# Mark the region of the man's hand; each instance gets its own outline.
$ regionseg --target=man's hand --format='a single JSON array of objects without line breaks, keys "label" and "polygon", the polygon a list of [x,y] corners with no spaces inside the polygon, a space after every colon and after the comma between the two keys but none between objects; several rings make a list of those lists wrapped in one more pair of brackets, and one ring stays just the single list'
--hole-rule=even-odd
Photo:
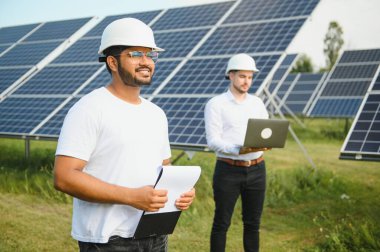
[{"label": "man's hand", "polygon": [[246,147],[241,147],[239,153],[240,154],[245,154],[253,152],[263,151],[267,151],[273,149],[271,148],[262,148]]},{"label": "man's hand", "polygon": [[189,208],[193,201],[195,197],[195,188],[191,188],[193,189],[187,192],[182,194],[180,198],[176,200],[175,204],[178,209],[181,210],[185,210]]},{"label": "man's hand", "polygon": [[155,189],[151,186],[144,186],[144,187],[133,189],[131,189],[130,202],[128,205],[132,206],[138,209],[151,212],[155,212],[164,207],[168,199],[166,190],[157,190]]}]

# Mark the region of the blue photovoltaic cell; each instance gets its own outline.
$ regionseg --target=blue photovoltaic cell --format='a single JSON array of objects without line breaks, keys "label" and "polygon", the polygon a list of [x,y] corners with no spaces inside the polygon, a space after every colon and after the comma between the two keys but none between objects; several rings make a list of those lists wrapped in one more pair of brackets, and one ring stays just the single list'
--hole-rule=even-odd
[{"label": "blue photovoltaic cell", "polygon": [[153,18],[157,16],[161,11],[151,11],[149,12],[137,13],[118,15],[112,16],[108,16],[87,33],[84,37],[92,37],[94,36],[99,37],[102,35],[103,31],[107,25],[116,20],[122,18],[130,17],[132,18],[136,18],[142,21],[147,24],[149,24],[153,19]]},{"label": "blue photovoltaic cell", "polygon": [[99,55],[97,54],[99,47],[100,43],[100,39],[97,38],[93,39],[81,39],[79,40],[69,48],[65,51],[57,58],[51,63],[69,63],[92,62],[98,62]]},{"label": "blue photovoltaic cell", "polygon": [[335,115],[342,117],[351,117],[356,114],[357,111],[362,101],[362,98],[357,98],[355,99],[319,99],[316,106],[314,107],[313,112],[313,116],[322,117],[326,116]]},{"label": "blue photovoltaic cell", "polygon": [[[288,90],[286,98],[284,102],[287,106],[292,112],[297,114],[301,114],[305,113],[305,107],[309,104],[319,85],[324,76],[324,74],[319,73],[315,74],[309,73],[299,73],[296,83],[292,83],[292,88]],[[288,80],[288,77],[294,80],[293,76],[297,76],[297,74],[290,74],[287,78]],[[286,111],[283,112],[286,113]]]},{"label": "blue photovoltaic cell", "polygon": [[209,98],[155,98],[151,101],[156,104],[164,110],[168,118],[169,132],[169,140],[172,145],[181,145],[204,146],[207,144],[206,142],[204,124],[204,107]]},{"label": "blue photovoltaic cell", "polygon": [[271,93],[273,92],[280,82],[280,81],[284,79],[287,74],[291,69],[290,69],[297,56],[297,54],[288,54],[290,55],[286,55],[286,56],[274,74],[270,83],[269,84],[268,89],[270,92]]},{"label": "blue photovoltaic cell", "polygon": [[203,29],[199,30],[180,31],[159,33],[155,34],[155,40],[157,45],[162,48],[162,47],[166,50],[161,53],[159,57],[162,58],[181,57],[185,57],[204,36],[208,31],[210,29]]},{"label": "blue photovoltaic cell", "polygon": [[215,25],[218,21],[228,10],[234,2],[226,2],[222,3],[204,5],[188,7],[171,9],[166,12],[158,21],[154,23],[153,28],[154,31],[163,30],[183,28],[193,27],[197,27]]},{"label": "blue photovoltaic cell", "polygon": [[367,78],[372,79],[378,67],[378,64],[373,64],[371,65],[353,65],[349,66],[339,65],[334,69],[334,71],[331,76],[330,79],[354,79],[352,78],[358,79]]},{"label": "blue photovoltaic cell", "polygon": [[[330,74],[325,83],[319,97],[318,96],[307,115],[314,116],[343,117],[351,117],[355,115],[359,108],[360,102],[364,96],[380,64],[380,49],[375,49],[371,50],[365,50],[345,51]],[[348,105],[348,107],[337,108],[333,107],[328,108],[325,104],[335,104]]]},{"label": "blue photovoltaic cell", "polygon": [[367,50],[347,51],[348,52],[344,53],[339,61],[339,63],[344,63],[359,62],[363,63],[368,62],[379,62],[380,56],[380,49],[369,49]]},{"label": "blue photovoltaic cell", "polygon": [[203,45],[197,52],[196,55],[219,55],[234,54],[243,52],[250,53],[255,53],[279,51],[284,51],[292,40],[299,29],[304,24],[305,19],[295,19],[297,20],[292,20],[277,22],[272,22],[255,24],[221,27],[216,30],[213,34]]},{"label": "blue photovoltaic cell", "polygon": [[70,108],[81,98],[73,98],[61,109],[46,123],[35,133],[35,135],[44,136],[58,137],[65,117]]},{"label": "blue photovoltaic cell", "polygon": [[10,27],[5,27],[0,29],[0,44],[11,43],[17,42],[19,40],[26,35],[36,27],[40,24],[29,24],[31,25],[26,25]]},{"label": "blue photovoltaic cell", "polygon": [[[229,81],[225,79],[224,75],[226,66],[229,58],[217,58],[213,59],[199,59],[189,60],[181,69],[170,81],[160,93],[161,94],[218,94],[224,92],[227,88],[229,84]],[[279,58],[279,55],[273,55],[269,56],[261,56],[255,57],[257,67],[261,71],[254,75],[252,88],[251,88],[250,92],[255,92]]]},{"label": "blue photovoltaic cell", "polygon": [[27,67],[23,68],[7,68],[1,69],[0,67],[0,94],[4,91],[12,84],[28,71],[30,68],[31,67]]},{"label": "blue photovoltaic cell", "polygon": [[24,41],[37,41],[48,40],[67,39],[77,31],[91,19],[89,18],[84,18],[80,19],[70,20],[51,22],[47,22],[37,30],[25,39]]},{"label": "blue photovoltaic cell", "polygon": [[363,109],[358,113],[358,117],[356,122],[351,126],[353,130],[349,136],[347,136],[346,144],[343,148],[340,158],[349,159],[357,159],[356,154],[361,154],[360,160],[375,160],[380,161],[380,93],[370,93],[364,103]]},{"label": "blue photovoltaic cell", "polygon": [[61,67],[48,66],[34,76],[26,83],[16,90],[15,94],[41,94],[48,95],[69,94],[73,93],[77,89],[101,67],[100,65],[80,65],[78,66],[59,66]]},{"label": "blue photovoltaic cell", "polygon": [[20,66],[35,65],[45,57],[62,42],[53,41],[55,42],[35,43],[21,43],[17,45],[1,57],[0,58],[0,66]]},{"label": "blue photovoltaic cell", "polygon": [[157,88],[169,75],[180,62],[181,61],[158,61],[156,64],[154,76],[153,76],[151,85],[147,86],[143,86],[141,89],[141,94],[146,95],[152,94]]},{"label": "blue photovoltaic cell", "polygon": [[5,51],[6,49],[10,47],[10,45],[3,45],[5,46],[0,46],[0,56],[1,54],[1,53]]},{"label": "blue photovoltaic cell", "polygon": [[322,93],[323,96],[364,96],[366,92],[367,91],[371,81],[370,80],[364,81],[355,80],[351,81],[352,80],[348,80],[346,81],[330,81],[329,85],[325,87]]},{"label": "blue photovoltaic cell", "polygon": [[56,98],[21,98],[9,97],[0,103],[0,132],[4,134],[8,133],[25,134],[29,133],[32,130],[47,116],[61,103],[62,103],[64,99]]},{"label": "blue photovoltaic cell", "polygon": [[87,94],[96,89],[101,87],[105,86],[110,83],[112,79],[110,74],[105,68],[101,73],[82,89],[82,90],[78,93],[82,95]]},{"label": "blue photovoltaic cell", "polygon": [[293,17],[299,16],[310,15],[320,0],[286,0],[288,1],[280,0],[245,0],[241,2],[241,3],[226,20],[224,23],[233,23],[246,22],[258,20],[265,20],[278,18]]}]

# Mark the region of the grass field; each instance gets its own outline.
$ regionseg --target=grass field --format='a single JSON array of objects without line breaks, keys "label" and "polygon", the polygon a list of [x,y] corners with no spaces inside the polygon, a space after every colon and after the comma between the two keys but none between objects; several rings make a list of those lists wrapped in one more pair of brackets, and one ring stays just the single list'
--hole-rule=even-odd
[{"label": "grass field", "polygon": [[[305,119],[307,130],[294,125],[296,132],[318,168],[313,170],[296,143],[290,137],[285,148],[270,151],[265,155],[268,172],[266,200],[261,229],[261,251],[380,251],[380,164],[375,162],[345,161],[338,159],[340,148],[344,139],[344,121],[340,120]],[[71,198],[54,190],[52,186],[52,165],[56,143],[52,142],[32,141],[31,146],[31,159],[27,161],[23,159],[24,151],[23,141],[11,139],[0,139],[0,251],[77,251],[76,242],[70,238],[71,212]],[[213,203],[211,183],[215,158],[214,154],[199,152],[190,161],[184,156],[178,161],[177,165],[201,165],[202,175],[196,187],[198,196],[191,208],[183,213],[174,233],[169,239],[169,251],[209,251],[209,236],[211,228],[214,207]],[[228,234],[227,251],[242,251],[242,237],[241,206],[239,201],[236,207],[231,227]],[[179,155],[181,151],[173,150],[173,156]]]}]

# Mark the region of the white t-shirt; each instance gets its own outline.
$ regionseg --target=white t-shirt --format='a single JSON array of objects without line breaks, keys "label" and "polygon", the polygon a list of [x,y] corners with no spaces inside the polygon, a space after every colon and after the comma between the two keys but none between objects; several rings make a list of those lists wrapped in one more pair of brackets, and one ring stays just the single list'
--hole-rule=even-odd
[{"label": "white t-shirt", "polygon": [[240,149],[243,145],[247,127],[248,119],[252,118],[267,119],[269,116],[265,106],[261,99],[256,96],[248,94],[242,102],[237,102],[230,90],[228,91],[209,100],[205,107],[205,125],[207,142],[210,149],[215,151],[218,157],[230,158],[237,160],[252,160],[264,155],[262,151],[255,152],[244,154],[239,154]]},{"label": "white t-shirt", "polygon": [[[134,188],[150,185],[154,185],[163,160],[171,157],[168,135],[168,126],[166,116],[162,109],[140,96],[142,102],[138,105],[129,104],[111,94],[105,87],[95,90],[81,99],[71,108],[66,117],[59,137],[56,155],[69,156],[88,161],[83,171],[108,183]],[[74,198],[73,209],[72,235],[74,239],[86,242],[106,243],[111,235],[118,235],[122,237],[132,237],[136,228],[142,211],[126,205],[93,203]]]}]

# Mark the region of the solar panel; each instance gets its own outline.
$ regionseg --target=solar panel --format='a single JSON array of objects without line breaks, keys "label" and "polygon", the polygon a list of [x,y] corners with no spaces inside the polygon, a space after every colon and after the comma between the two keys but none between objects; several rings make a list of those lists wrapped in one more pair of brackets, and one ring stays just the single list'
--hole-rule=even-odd
[{"label": "solar panel", "polygon": [[234,2],[223,2],[225,3],[210,4],[197,6],[178,8],[168,10],[152,27],[154,31],[175,29],[193,27],[212,26],[227,12]]},{"label": "solar panel", "polygon": [[30,25],[25,25],[10,27],[5,27],[0,29],[0,44],[11,44],[16,42],[26,35],[39,25],[40,24],[28,24]]},{"label": "solar panel", "polygon": [[367,94],[364,99],[360,109],[356,116],[349,133],[346,138],[341,150],[340,159],[364,160],[375,161],[380,161],[380,87],[380,75],[378,70],[376,80],[372,87]]},{"label": "solar panel", "polygon": [[157,97],[151,101],[161,107],[165,112],[168,118],[169,132],[169,138],[171,145],[182,146],[190,146],[194,147],[205,146],[206,144],[204,124],[204,106],[209,98],[195,97]]},{"label": "solar panel", "polygon": [[170,58],[174,57],[176,58],[185,57],[194,47],[204,36],[210,29],[199,29],[195,30],[178,31],[172,32],[156,33],[155,38],[156,44],[160,45],[164,45],[165,52],[160,54],[159,58]]},{"label": "solar panel", "polygon": [[12,68],[0,68],[0,94],[2,93],[9,87],[10,83],[14,83],[18,78],[26,73],[30,68],[31,67],[14,67]]},{"label": "solar panel", "polygon": [[67,63],[93,62],[97,62],[99,57],[98,53],[97,52],[99,48],[100,40],[97,38],[88,39],[84,38],[79,40],[62,54],[53,61],[52,64]]},{"label": "solar panel", "polygon": [[106,26],[112,22],[118,19],[127,17],[136,18],[142,21],[147,24],[151,22],[161,11],[149,11],[151,12],[147,12],[135,13],[118,15],[108,16],[105,18],[98,24],[87,33],[83,36],[86,37],[98,37],[100,38]]},{"label": "solar panel", "polygon": [[75,32],[81,28],[84,24],[90,20],[90,18],[82,18],[80,19],[70,20],[51,22],[44,23],[38,30],[26,38],[24,41],[30,42],[31,41],[58,40],[63,40],[71,36]]},{"label": "solar panel", "polygon": [[10,45],[3,45],[1,46],[0,44],[0,56],[8,47],[9,49]]},{"label": "solar panel", "polygon": [[59,136],[62,125],[65,117],[69,110],[80,98],[73,98],[61,109],[46,123],[41,128],[37,130],[36,134],[40,136]]},{"label": "solar panel", "polygon": [[[8,68],[13,68],[12,73],[16,75],[10,79],[8,75],[3,78],[0,78],[1,82],[0,84],[1,92],[9,89],[12,85],[18,81],[21,81],[21,77],[27,73],[32,74],[30,70],[62,43],[62,42],[73,34],[89,20],[89,18],[84,18],[82,19],[70,20],[44,23],[32,32],[29,31],[37,27],[37,25],[25,26],[18,28],[12,28],[7,32],[13,31],[13,35],[8,36],[8,40],[19,38],[23,36],[23,40],[18,42],[13,48],[9,50],[0,57],[0,72],[7,71]],[[24,35],[20,35],[22,30]],[[19,67],[21,69],[14,70]],[[25,71],[21,71],[22,67]],[[28,33],[28,36],[24,36]]]},{"label": "solar panel", "polygon": [[358,110],[362,100],[376,72],[377,68],[380,63],[380,49],[371,49],[369,50],[363,50],[345,51],[340,58],[332,71],[327,78],[318,95],[307,114],[308,116],[319,117],[353,117]]},{"label": "solar panel", "polygon": [[[280,107],[284,104],[295,114],[305,114],[308,108],[316,93],[320,87],[326,77],[327,73],[300,73],[296,74],[289,74],[284,84],[289,82],[289,87],[283,95]],[[288,113],[285,109],[284,114]]]},{"label": "solar panel", "polygon": [[37,98],[15,97],[9,97],[0,103],[0,133],[5,134],[27,134],[35,127],[49,114],[61,103],[65,100],[61,98]]},{"label": "solar panel", "polygon": [[30,95],[34,94],[53,95],[69,95],[73,93],[83,83],[98,69],[102,66],[98,64],[96,65],[88,65],[66,66],[48,66],[44,68],[41,72],[34,76],[23,85],[14,92],[15,95],[26,94]]},{"label": "solar panel", "polygon": [[279,18],[293,17],[310,15],[319,1],[317,0],[289,0],[285,1],[281,0],[273,0],[269,1],[265,0],[251,0],[249,1],[243,1],[228,18],[224,23],[236,23],[252,21],[263,20],[267,20]]},{"label": "solar panel", "polygon": [[37,43],[21,43],[17,45],[6,53],[0,58],[0,66],[32,66],[36,64],[44,58],[58,46],[63,41],[51,41],[53,42]]},{"label": "solar panel", "polygon": [[281,52],[285,50],[295,35],[303,24],[306,19],[302,18],[301,19],[282,21],[274,21],[272,22],[244,25],[224,26],[217,29],[201,48],[197,51],[196,55],[219,55],[234,54],[242,52],[253,54],[253,53],[272,52]]},{"label": "solar panel", "polygon": [[[188,61],[186,65],[175,75],[160,93],[161,94],[209,94],[207,95],[219,94],[226,91],[229,81],[224,78],[224,73],[229,57],[224,57],[222,58],[194,59]],[[254,83],[251,90],[254,92],[262,83],[268,73],[279,58],[279,55],[272,55],[268,56],[261,56],[255,57],[257,67],[261,70],[254,77]]]}]

